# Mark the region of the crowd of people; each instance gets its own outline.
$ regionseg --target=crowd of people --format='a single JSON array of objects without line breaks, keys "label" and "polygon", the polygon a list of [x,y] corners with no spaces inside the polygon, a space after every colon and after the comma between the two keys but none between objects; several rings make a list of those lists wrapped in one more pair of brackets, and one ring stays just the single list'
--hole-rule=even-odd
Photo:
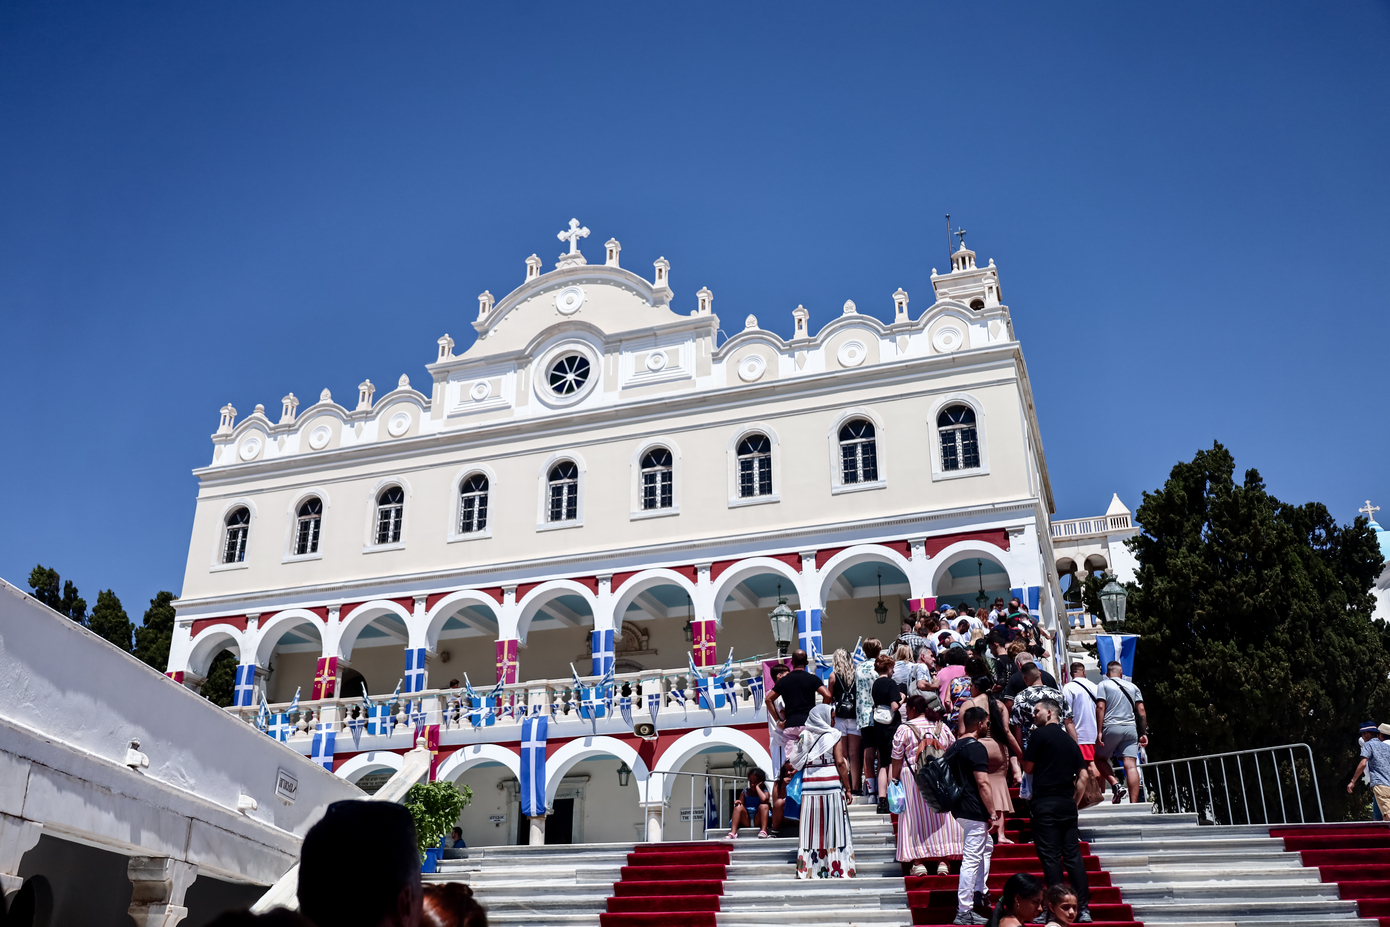
[{"label": "crowd of people", "polygon": [[[1067,667],[1070,678],[1063,686],[1040,664],[1054,638],[1018,599],[996,600],[992,609],[949,608],[913,614],[893,642],[862,641],[862,660],[836,650],[828,681],[810,671],[806,652],[794,652],[790,669],[776,672],[768,704],[773,729],[772,752],[781,769],[771,788],[747,799],[767,801],[767,824],[759,817],[760,837],[798,824],[797,878],[854,877],[854,852],[847,810],[856,797],[897,816],[897,857],[909,875],[944,875],[959,861],[956,924],[1027,923],[1047,909],[1056,923],[1090,923],[1088,883],[1078,835],[1078,809],[1100,801],[1107,784],[1114,802],[1140,800],[1139,758],[1148,741],[1142,692],[1111,662],[1099,684],[1090,683],[1080,662]],[[1014,785],[1030,807],[1032,840],[1045,878],[1042,884],[1026,875],[1013,876],[1000,899],[991,898],[987,885],[992,847],[1011,842],[1005,830]],[[940,760],[960,788],[949,809],[918,784],[926,764]],[[1386,798],[1390,803],[1390,743],[1386,743]],[[753,821],[753,806],[737,819]]]}]

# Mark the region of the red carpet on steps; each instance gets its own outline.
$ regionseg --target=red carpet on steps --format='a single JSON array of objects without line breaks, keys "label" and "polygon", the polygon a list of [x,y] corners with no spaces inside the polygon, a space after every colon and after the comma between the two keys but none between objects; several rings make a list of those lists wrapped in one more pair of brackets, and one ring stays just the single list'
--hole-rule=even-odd
[{"label": "red carpet on steps", "polygon": [[1286,850],[1299,852],[1304,866],[1318,868],[1321,882],[1338,884],[1341,899],[1358,901],[1358,913],[1363,918],[1377,919],[1382,927],[1390,927],[1390,825],[1379,823],[1278,827],[1271,828],[1271,836],[1283,839]]},{"label": "red carpet on steps", "polygon": [[607,899],[607,912],[600,914],[601,927],[715,927],[731,848],[731,844],[715,842],[640,844],[628,855],[628,865],[622,867],[620,881],[614,884],[614,895]]}]

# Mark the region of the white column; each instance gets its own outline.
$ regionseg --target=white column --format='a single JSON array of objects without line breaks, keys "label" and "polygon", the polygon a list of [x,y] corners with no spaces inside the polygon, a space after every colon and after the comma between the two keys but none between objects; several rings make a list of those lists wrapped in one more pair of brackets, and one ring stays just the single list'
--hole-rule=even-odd
[{"label": "white column", "polygon": [[929,560],[925,550],[925,538],[913,538],[909,540],[910,550],[910,560],[908,566],[908,575],[910,591],[909,598],[924,598],[932,596]]},{"label": "white column", "polygon": [[611,583],[612,578],[611,574],[597,576],[598,589],[594,609],[594,631],[617,630],[621,627],[620,616],[615,614],[616,599],[612,592]]},{"label": "white column", "polygon": [[694,614],[694,620],[715,620],[717,629],[722,627],[722,621],[717,605],[714,601],[714,591],[711,576],[712,562],[704,562],[695,564],[696,572],[695,590],[692,599]]},{"label": "white column", "polygon": [[183,906],[186,891],[197,876],[197,866],[165,857],[134,856],[128,860],[128,875],[133,887],[132,899],[128,912],[138,927],[174,927],[187,916],[187,908]]},{"label": "white column", "polygon": [[645,805],[646,829],[646,842],[663,842],[663,806],[659,801]]},{"label": "white column", "polygon": [[530,827],[529,834],[529,841],[530,845],[544,845],[545,841],[545,827],[546,815],[529,816]]},{"label": "white column", "polygon": [[498,634],[498,639],[519,639],[518,631],[519,627],[520,615],[516,597],[516,585],[503,587],[503,601],[497,610]]},{"label": "white column", "polygon": [[820,579],[819,572],[816,567],[816,551],[801,551],[800,555],[802,559],[802,569],[797,586],[799,599],[798,609],[807,611],[824,608],[820,595]]}]

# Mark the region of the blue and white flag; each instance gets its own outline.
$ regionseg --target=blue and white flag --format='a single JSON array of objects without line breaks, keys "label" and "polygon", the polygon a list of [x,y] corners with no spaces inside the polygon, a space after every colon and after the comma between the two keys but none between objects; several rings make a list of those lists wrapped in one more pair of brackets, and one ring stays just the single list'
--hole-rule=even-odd
[{"label": "blue and white flag", "polygon": [[722,684],[727,703],[731,710],[731,715],[737,714],[738,708],[738,697],[736,689],[736,683],[731,674],[727,672],[721,676]]},{"label": "blue and white flag", "polygon": [[808,655],[821,650],[823,646],[821,627],[822,609],[812,609],[808,610],[800,610],[796,611],[797,629],[797,648],[805,651]]},{"label": "blue and white flag", "polygon": [[1040,598],[1040,586],[1029,586],[1027,587],[1015,587],[1011,589],[1011,596],[1018,599],[1027,606],[1031,614],[1036,614],[1039,608]]},{"label": "blue and white flag", "polygon": [[828,683],[834,671],[832,658],[826,656],[818,650],[809,653],[810,663],[814,673],[823,683]]},{"label": "blue and white flag", "polygon": [[749,683],[750,693],[754,703],[754,709],[755,713],[762,709],[764,697],[764,681],[763,676],[760,671],[750,678]]},{"label": "blue and white flag", "polygon": [[253,703],[253,694],[256,664],[238,664],[235,670],[234,695],[233,707],[251,707]]},{"label": "blue and white flag", "polygon": [[862,645],[862,635],[857,642],[851,657],[852,664],[857,665],[864,662],[868,659],[863,650]]},{"label": "blue and white flag", "polygon": [[661,707],[662,694],[660,690],[660,682],[652,683],[656,686],[657,691],[647,692],[647,706],[654,725],[656,721]]},{"label": "blue and white flag", "polygon": [[625,726],[630,729],[633,727],[633,699],[629,696],[621,696],[619,699],[619,710],[624,722]]},{"label": "blue and white flag", "polygon": [[529,818],[546,814],[545,792],[546,788],[546,748],[549,719],[543,716],[524,720],[522,724],[521,744],[520,799],[521,813]]},{"label": "blue and white flag", "polygon": [[396,716],[391,712],[391,703],[372,705],[368,710],[368,725],[367,734],[374,736],[389,736],[397,721]]},{"label": "blue and white flag", "polygon": [[405,653],[405,663],[404,672],[405,692],[409,694],[424,691],[426,682],[426,648],[406,648]]},{"label": "blue and white flag", "polygon": [[295,694],[289,707],[287,710],[286,715],[293,714],[300,711],[299,707],[301,687],[297,687]]},{"label": "blue and white flag", "polygon": [[256,724],[259,730],[266,730],[269,721],[270,715],[264,692],[262,691],[260,699],[260,703],[256,719]]},{"label": "blue and white flag", "polygon": [[1108,663],[1116,661],[1121,662],[1123,678],[1132,681],[1138,635],[1110,634],[1098,634],[1096,640],[1098,661],[1103,674]]},{"label": "blue and white flag", "polygon": [[592,632],[592,675],[602,677],[611,672],[615,666],[614,631],[611,629],[603,631],[596,630]]},{"label": "blue and white flag", "polygon": [[282,742],[286,742],[291,732],[291,726],[289,720],[288,713],[276,713],[271,716],[271,720],[265,732],[274,739]]},{"label": "blue and white flag", "polygon": [[720,818],[719,807],[712,784],[712,780],[706,778],[706,800],[705,823],[707,829],[716,829],[720,827]]},{"label": "blue and white flag", "polygon": [[330,729],[331,725],[320,722],[313,737],[311,751],[311,758],[314,762],[332,773],[336,736],[336,732]]},{"label": "blue and white flag", "polygon": [[605,692],[597,687],[582,687],[579,693],[579,713],[582,718],[592,721],[606,716],[607,700]]},{"label": "blue and white flag", "polygon": [[706,675],[694,665],[693,659],[688,652],[688,658],[692,680],[697,692],[697,704],[703,701],[703,707],[708,708],[712,712],[718,707],[723,707],[725,699],[723,689],[723,673]]}]

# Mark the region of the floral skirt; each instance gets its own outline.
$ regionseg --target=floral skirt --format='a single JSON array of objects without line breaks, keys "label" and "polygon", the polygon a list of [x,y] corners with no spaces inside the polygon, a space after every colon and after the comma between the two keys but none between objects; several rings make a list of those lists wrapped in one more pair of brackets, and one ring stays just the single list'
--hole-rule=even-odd
[{"label": "floral skirt", "polygon": [[806,767],[803,772],[799,842],[796,875],[798,879],[825,878],[855,878],[855,860],[848,812],[844,802],[839,773],[834,765]]}]

